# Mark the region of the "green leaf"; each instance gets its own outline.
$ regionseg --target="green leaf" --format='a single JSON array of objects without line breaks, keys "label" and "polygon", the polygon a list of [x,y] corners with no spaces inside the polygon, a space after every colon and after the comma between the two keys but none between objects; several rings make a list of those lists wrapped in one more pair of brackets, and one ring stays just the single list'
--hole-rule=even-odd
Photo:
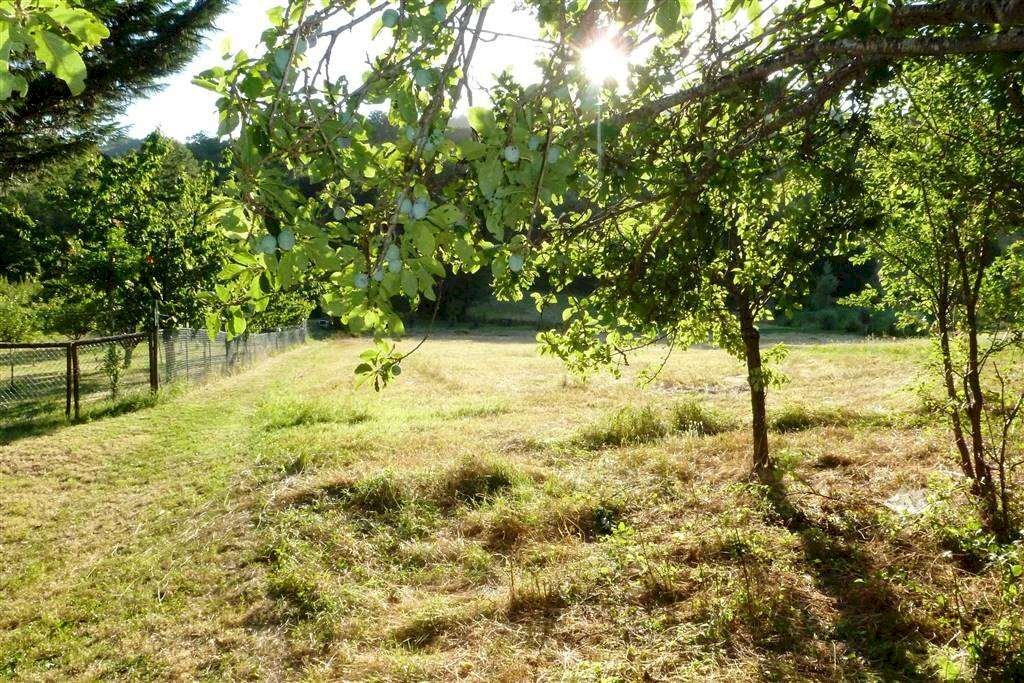
[{"label": "green leaf", "polygon": [[28,84],[25,78],[19,75],[12,74],[6,71],[0,71],[0,101],[7,99],[15,92],[24,97],[28,90]]},{"label": "green leaf", "polygon": [[664,0],[659,6],[655,16],[655,23],[662,34],[666,35],[670,35],[679,29],[680,6],[678,0]]},{"label": "green leaf", "polygon": [[428,255],[432,254],[436,246],[435,239],[433,233],[427,224],[419,222],[412,226],[410,230],[413,243],[421,255]]},{"label": "green leaf", "polygon": [[61,37],[49,31],[41,30],[31,34],[35,47],[34,51],[36,56],[45,66],[48,70],[67,84],[73,95],[79,95],[84,91],[86,71],[85,63],[73,46]]},{"label": "green leaf", "polygon": [[98,44],[102,40],[108,38],[110,34],[109,29],[91,13],[83,8],[57,7],[46,11],[52,20],[66,29],[85,45],[93,46]]},{"label": "green leaf", "polygon": [[478,181],[482,194],[488,198],[492,198],[503,179],[503,169],[500,161],[497,157],[493,157],[477,164]]},{"label": "green leaf", "polygon": [[459,143],[459,148],[464,158],[469,161],[473,161],[484,156],[487,150],[487,146],[479,141],[468,139]]},{"label": "green leaf", "polygon": [[628,22],[637,19],[643,15],[647,8],[647,0],[620,0],[619,7],[619,13],[622,20]]},{"label": "green leaf", "polygon": [[215,341],[217,335],[220,330],[220,318],[218,312],[209,312],[205,314],[206,331],[211,342]]},{"label": "green leaf", "polygon": [[244,316],[239,312],[234,312],[228,324],[228,330],[232,336],[238,336],[244,333],[247,326],[247,322]]},{"label": "green leaf", "polygon": [[483,137],[496,130],[496,125],[494,115],[489,109],[478,107],[472,107],[467,113],[467,119],[472,129],[479,135]]},{"label": "green leaf", "polygon": [[419,293],[418,280],[414,273],[409,268],[402,271],[401,282],[403,291],[410,299],[415,297]]}]

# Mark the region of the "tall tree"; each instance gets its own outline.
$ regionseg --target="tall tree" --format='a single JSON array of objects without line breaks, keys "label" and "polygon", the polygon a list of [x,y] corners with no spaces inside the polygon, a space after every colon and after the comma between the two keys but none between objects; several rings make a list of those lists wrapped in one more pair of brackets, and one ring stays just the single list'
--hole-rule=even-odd
[{"label": "tall tree", "polygon": [[1024,395],[1007,397],[1006,390],[1012,390],[1006,366],[993,383],[1001,390],[992,395],[985,376],[998,370],[1008,351],[1024,349],[1024,188],[1024,118],[1007,104],[1001,77],[985,64],[965,60],[944,65],[909,69],[887,93],[889,102],[878,111],[875,122],[876,140],[868,156],[871,194],[882,204],[883,229],[866,243],[867,254],[879,260],[883,303],[901,312],[905,323],[931,330],[938,349],[938,374],[960,467],[982,499],[991,528],[1005,538],[1013,527],[1010,479],[1024,454],[1016,454],[1011,437]]},{"label": "tall tree", "polygon": [[155,133],[139,149],[116,158],[97,157],[78,171],[70,184],[55,190],[50,199],[57,205],[70,208],[68,230],[54,239],[60,243],[52,249],[62,255],[45,283],[56,310],[78,311],[82,315],[58,316],[60,332],[73,335],[88,331],[120,333],[146,326],[152,319],[154,303],[159,303],[164,324],[171,327],[201,322],[205,312],[204,293],[213,290],[225,242],[206,220],[210,208],[213,183],[212,172],[199,166],[186,148]]},{"label": "tall tree", "polygon": [[84,82],[75,85],[75,93],[45,62],[35,59],[24,59],[12,64],[12,74],[23,79],[24,93],[3,102],[3,114],[0,118],[0,182],[31,171],[52,159],[84,149],[109,135],[114,126],[113,119],[131,100],[152,91],[160,79],[181,69],[200,48],[203,36],[231,0],[142,0],[127,2],[112,0],[83,0],[79,5],[101,21],[109,34],[95,47],[85,50],[81,57],[87,72]]},{"label": "tall tree", "polygon": [[[543,334],[546,349],[580,368],[629,360],[630,351],[664,339],[673,347],[711,341],[745,363],[750,399],[753,473],[762,481],[774,481],[776,473],[768,442],[767,390],[784,379],[771,361],[780,359],[784,349],[762,350],[760,321],[799,302],[811,289],[816,261],[842,244],[858,228],[857,185],[853,172],[858,122],[841,119],[832,122],[831,141],[818,143],[819,154],[803,154],[801,134],[777,135],[719,166],[696,192],[676,180],[699,171],[705,155],[714,155],[717,128],[732,126],[731,118],[704,129],[709,142],[698,161],[684,152],[691,135],[685,130],[652,126],[639,141],[610,143],[604,178],[588,193],[601,201],[562,215],[556,224],[542,228],[535,259],[542,270],[551,273],[553,288],[563,288],[586,275],[596,279],[593,293],[570,300],[562,329]],[[661,199],[607,213],[601,205],[619,205],[619,193],[631,199],[646,193],[661,195]],[[657,161],[634,153],[659,139],[664,154]]]}]

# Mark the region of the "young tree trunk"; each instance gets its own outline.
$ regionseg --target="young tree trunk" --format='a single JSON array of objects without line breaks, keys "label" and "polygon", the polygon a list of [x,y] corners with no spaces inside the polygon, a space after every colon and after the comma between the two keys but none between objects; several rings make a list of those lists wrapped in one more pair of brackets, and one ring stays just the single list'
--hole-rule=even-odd
[{"label": "young tree trunk", "polygon": [[968,300],[965,310],[965,321],[968,343],[967,372],[965,378],[965,386],[967,397],[967,412],[971,434],[971,447],[974,464],[977,493],[982,499],[986,520],[991,531],[1002,540],[1006,540],[1009,531],[1003,524],[996,484],[987,456],[983,422],[984,398],[980,378],[980,368],[977,313],[975,300]]},{"label": "young tree trunk", "polygon": [[939,332],[940,353],[943,367],[944,383],[949,403],[949,415],[955,443],[959,455],[961,468],[965,475],[976,485],[976,475],[972,462],[971,455],[963,429],[960,417],[960,410],[959,406],[961,398],[957,390],[951,348],[948,309],[940,304],[937,320]]},{"label": "young tree trunk", "polygon": [[760,348],[760,336],[748,303],[741,300],[739,315],[740,328],[742,337],[747,368],[751,403],[753,449],[753,474],[762,482],[774,482],[776,474],[775,468],[769,449],[766,409],[766,395]]}]

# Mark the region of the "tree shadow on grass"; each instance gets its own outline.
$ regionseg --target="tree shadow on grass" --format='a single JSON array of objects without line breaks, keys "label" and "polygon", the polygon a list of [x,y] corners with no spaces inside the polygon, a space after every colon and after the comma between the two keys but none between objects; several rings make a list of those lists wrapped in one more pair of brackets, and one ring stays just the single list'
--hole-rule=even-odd
[{"label": "tree shadow on grass", "polygon": [[929,678],[918,667],[926,658],[928,640],[924,627],[901,609],[900,599],[887,581],[879,575],[878,568],[859,539],[822,521],[811,519],[789,501],[782,483],[769,487],[768,502],[787,528],[799,537],[806,565],[812,571],[817,589],[829,596],[841,615],[834,634],[865,662],[873,674],[884,680],[915,681]]},{"label": "tree shadow on grass", "polygon": [[164,394],[152,394],[148,392],[126,396],[115,401],[103,401],[84,408],[79,419],[67,418],[62,411],[55,411],[49,407],[44,410],[35,409],[29,404],[4,415],[0,427],[0,446],[7,445],[23,439],[51,434],[71,426],[99,419],[113,417],[151,407],[162,400]]}]

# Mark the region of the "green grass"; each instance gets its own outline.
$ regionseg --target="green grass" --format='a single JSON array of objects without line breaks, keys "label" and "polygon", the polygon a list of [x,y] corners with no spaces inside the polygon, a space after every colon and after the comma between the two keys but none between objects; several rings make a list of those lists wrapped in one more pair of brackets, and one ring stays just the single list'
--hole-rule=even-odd
[{"label": "green grass", "polygon": [[587,448],[599,448],[607,446],[638,445],[658,440],[667,434],[668,428],[661,416],[652,408],[648,406],[637,408],[630,406],[625,406],[608,415],[581,431],[580,440]]},{"label": "green grass", "polygon": [[[101,419],[16,436],[0,449],[0,677],[22,680],[113,679],[306,680],[930,680],[959,666],[965,679],[1013,672],[1021,598],[1006,591],[1022,550],[995,548],[983,538],[956,482],[943,484],[949,446],[940,425],[916,416],[915,369],[927,348],[916,340],[818,344],[804,335],[787,336],[793,350],[783,368],[792,382],[768,395],[772,417],[787,416],[787,429],[771,433],[771,447],[786,457],[789,501],[804,513],[804,523],[786,522],[762,491],[748,483],[747,397],[743,367],[725,353],[701,348],[673,355],[661,376],[643,390],[634,375],[571,381],[555,360],[538,356],[529,333],[440,334],[409,359],[399,382],[380,394],[353,386],[352,371],[365,340],[328,340],[284,353],[248,372]],[[933,501],[927,514],[909,520],[885,507],[889,500],[926,495]],[[660,363],[656,348],[632,367]]]},{"label": "green grass", "polygon": [[735,429],[739,426],[738,421],[722,412],[693,399],[686,399],[678,402],[671,407],[670,424],[676,431],[692,433],[701,436],[711,436],[723,433]]}]

